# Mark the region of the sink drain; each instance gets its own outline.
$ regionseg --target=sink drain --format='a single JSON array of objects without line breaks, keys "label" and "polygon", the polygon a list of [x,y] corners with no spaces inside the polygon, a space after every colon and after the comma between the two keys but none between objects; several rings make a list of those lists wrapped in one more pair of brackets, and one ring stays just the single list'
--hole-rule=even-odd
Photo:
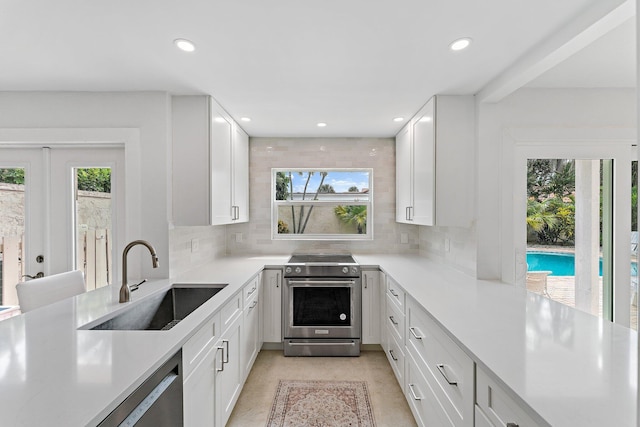
[{"label": "sink drain", "polygon": [[164,326],[161,330],[162,331],[170,330],[172,328],[180,322],[180,320],[173,320]]}]

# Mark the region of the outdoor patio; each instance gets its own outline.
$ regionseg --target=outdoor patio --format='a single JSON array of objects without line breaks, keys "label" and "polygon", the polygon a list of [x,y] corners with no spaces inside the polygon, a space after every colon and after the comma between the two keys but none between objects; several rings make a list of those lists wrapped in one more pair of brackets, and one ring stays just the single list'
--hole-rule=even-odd
[{"label": "outdoor patio", "polygon": [[[575,292],[574,288],[575,276],[546,276],[546,288],[549,298],[553,300],[572,307],[575,307]],[[631,304],[631,320],[630,322],[632,329],[636,330],[638,323],[637,316],[638,312],[637,299],[634,304]],[[532,291],[539,293],[543,293],[538,291],[540,288],[528,277],[527,284],[527,288]],[[600,297],[598,307],[598,315],[602,317],[602,299]],[[599,294],[602,295],[602,281],[600,278],[600,289]]]}]

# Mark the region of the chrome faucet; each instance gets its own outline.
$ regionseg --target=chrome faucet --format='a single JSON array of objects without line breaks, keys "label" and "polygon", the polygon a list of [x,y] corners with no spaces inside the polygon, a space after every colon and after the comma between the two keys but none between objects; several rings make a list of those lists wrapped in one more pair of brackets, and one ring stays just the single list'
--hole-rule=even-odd
[{"label": "chrome faucet", "polygon": [[125,247],[123,251],[122,262],[122,282],[119,294],[119,303],[130,302],[130,294],[131,290],[128,284],[127,275],[127,254],[131,248],[137,245],[142,245],[147,247],[151,254],[153,268],[157,268],[159,264],[157,255],[155,250],[151,244],[146,241],[142,240],[135,240],[130,243]]}]

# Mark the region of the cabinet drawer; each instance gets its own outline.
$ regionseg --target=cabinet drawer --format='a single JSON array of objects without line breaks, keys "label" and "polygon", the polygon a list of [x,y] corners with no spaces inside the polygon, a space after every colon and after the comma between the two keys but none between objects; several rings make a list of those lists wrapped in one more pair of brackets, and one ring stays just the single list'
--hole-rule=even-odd
[{"label": "cabinet drawer", "polygon": [[450,418],[438,399],[431,386],[419,370],[415,361],[411,355],[407,355],[406,362],[406,378],[405,395],[411,409],[418,425],[427,427],[436,426],[447,426],[454,427],[455,423]]},{"label": "cabinet drawer", "polygon": [[220,311],[221,319],[221,331],[225,331],[242,312],[242,298],[243,294],[242,292],[238,292],[224,305]]},{"label": "cabinet drawer", "polygon": [[389,297],[400,310],[403,314],[405,311],[405,292],[394,280],[387,276],[386,288],[386,292]]},{"label": "cabinet drawer", "polygon": [[404,384],[405,357],[404,346],[401,346],[396,340],[393,333],[390,330],[386,335],[386,344],[385,349],[388,360],[401,387],[402,388]]},{"label": "cabinet drawer", "polygon": [[410,298],[407,305],[406,323],[407,327],[406,335],[408,351],[414,356],[419,368],[430,381],[435,393],[449,413],[452,420],[459,426],[473,426],[474,362],[435,322],[428,314]]},{"label": "cabinet drawer", "polygon": [[245,308],[252,303],[255,296],[258,295],[259,289],[260,280],[259,279],[259,275],[256,275],[243,289],[243,296],[245,303]]},{"label": "cabinet drawer", "polygon": [[510,424],[521,427],[525,427],[548,426],[541,420],[537,421],[530,415],[526,411],[509,393],[500,386],[481,369],[478,367],[476,375],[476,400],[477,405],[491,423],[490,426],[506,426]]},{"label": "cabinet drawer", "polygon": [[398,342],[404,345],[404,333],[405,317],[404,315],[393,301],[391,296],[387,296],[387,303],[386,318],[385,322],[388,327],[389,332],[393,335]]},{"label": "cabinet drawer", "polygon": [[212,318],[193,335],[189,339],[183,346],[182,350],[184,378],[186,379],[193,370],[207,354],[209,349],[212,347],[219,337],[220,333],[220,313],[216,313]]},{"label": "cabinet drawer", "polygon": [[486,416],[483,411],[482,411],[478,405],[475,405],[475,422],[474,427],[496,427]]}]

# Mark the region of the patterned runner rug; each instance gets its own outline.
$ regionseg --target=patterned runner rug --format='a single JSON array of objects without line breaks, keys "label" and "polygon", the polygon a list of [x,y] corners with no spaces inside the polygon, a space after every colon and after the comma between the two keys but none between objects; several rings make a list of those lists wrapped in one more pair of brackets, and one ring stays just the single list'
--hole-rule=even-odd
[{"label": "patterned runner rug", "polygon": [[280,380],[278,386],[267,425],[267,427],[344,427],[348,426],[369,427],[375,427],[375,423],[366,384],[364,381],[308,381]]}]

